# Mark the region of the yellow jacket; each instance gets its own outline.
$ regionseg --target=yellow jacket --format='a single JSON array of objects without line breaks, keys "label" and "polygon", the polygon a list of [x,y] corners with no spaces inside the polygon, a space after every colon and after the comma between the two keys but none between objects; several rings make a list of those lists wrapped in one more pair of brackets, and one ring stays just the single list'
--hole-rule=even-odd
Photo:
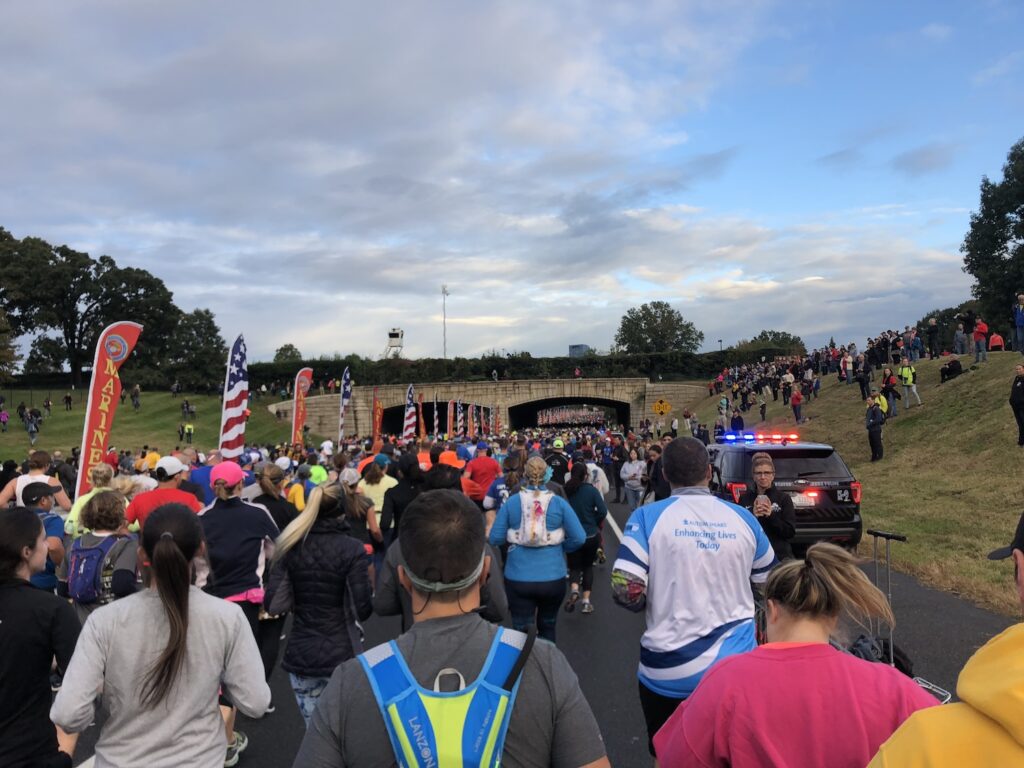
[{"label": "yellow jacket", "polygon": [[1024,622],[1013,626],[991,640],[974,654],[960,673],[956,692],[961,702],[919,711],[912,715],[880,749],[867,768],[927,768],[977,766],[1024,766]]}]

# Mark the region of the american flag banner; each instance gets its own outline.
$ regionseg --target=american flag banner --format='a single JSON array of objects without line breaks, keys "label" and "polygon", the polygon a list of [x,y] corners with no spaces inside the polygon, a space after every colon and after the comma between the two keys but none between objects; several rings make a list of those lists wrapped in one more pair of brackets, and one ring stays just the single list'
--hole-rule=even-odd
[{"label": "american flag banner", "polygon": [[223,458],[236,458],[242,454],[245,442],[246,412],[248,403],[249,385],[246,360],[246,348],[243,336],[239,335],[229,351],[223,399],[223,405],[220,435],[220,452]]},{"label": "american flag banner", "polygon": [[349,367],[346,367],[343,372],[339,412],[339,430],[338,445],[341,446],[344,441],[345,416],[352,394],[352,387]]},{"label": "american flag banner", "polygon": [[439,420],[437,396],[436,389],[433,396],[433,435],[435,440],[437,439],[439,426]]},{"label": "american flag banner", "polygon": [[456,432],[457,436],[464,436],[465,432],[465,427],[463,409],[462,401],[459,399],[456,404]]},{"label": "american flag banner", "polygon": [[411,383],[407,390],[405,409],[403,433],[402,435],[403,441],[414,441],[416,437],[417,427],[417,413],[415,401],[414,388]]}]

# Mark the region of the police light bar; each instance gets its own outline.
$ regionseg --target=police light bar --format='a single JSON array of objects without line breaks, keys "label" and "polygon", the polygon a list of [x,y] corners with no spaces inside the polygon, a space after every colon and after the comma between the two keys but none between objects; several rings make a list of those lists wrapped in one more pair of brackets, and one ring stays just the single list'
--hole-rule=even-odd
[{"label": "police light bar", "polygon": [[784,444],[799,440],[799,435],[794,433],[731,432],[724,432],[719,438],[718,442],[751,444],[766,443],[775,443]]}]

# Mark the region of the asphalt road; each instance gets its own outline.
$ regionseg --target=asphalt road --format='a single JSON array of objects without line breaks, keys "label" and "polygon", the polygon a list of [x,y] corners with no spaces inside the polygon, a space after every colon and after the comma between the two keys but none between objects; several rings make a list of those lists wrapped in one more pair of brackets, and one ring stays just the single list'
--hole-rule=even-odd
[{"label": "asphalt road", "polygon": [[[644,619],[611,603],[608,580],[619,543],[610,524],[604,534],[607,563],[595,574],[594,614],[560,614],[556,641],[578,675],[583,692],[592,707],[605,740],[609,758],[614,766],[647,766],[646,735],[637,693],[636,668]],[[952,692],[961,667],[979,646],[1014,622],[1010,618],[984,611],[957,597],[922,586],[910,577],[893,573],[893,604],[897,617],[896,641],[914,660],[915,673]],[[303,726],[286,674],[279,669],[270,680],[277,711],[255,722],[239,716],[238,729],[245,731],[251,741],[239,764],[245,768],[284,768],[291,766],[303,734]],[[400,628],[399,619],[372,617],[366,624],[367,648],[396,636]],[[91,755],[98,729],[94,727],[81,737],[75,764],[80,764]],[[625,505],[611,505],[612,514],[621,530],[629,514]],[[1007,575],[1007,589],[1012,585]]]}]

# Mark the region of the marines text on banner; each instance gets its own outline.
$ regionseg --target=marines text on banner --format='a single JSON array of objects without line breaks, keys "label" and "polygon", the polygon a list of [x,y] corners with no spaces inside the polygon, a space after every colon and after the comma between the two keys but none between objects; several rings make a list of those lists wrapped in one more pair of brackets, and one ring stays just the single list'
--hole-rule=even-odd
[{"label": "marines text on banner", "polygon": [[75,496],[80,496],[91,488],[89,477],[91,469],[102,461],[107,452],[110,432],[122,389],[118,371],[135,346],[143,327],[137,323],[122,321],[107,326],[100,335],[96,349],[87,404],[81,452],[81,463]]}]

